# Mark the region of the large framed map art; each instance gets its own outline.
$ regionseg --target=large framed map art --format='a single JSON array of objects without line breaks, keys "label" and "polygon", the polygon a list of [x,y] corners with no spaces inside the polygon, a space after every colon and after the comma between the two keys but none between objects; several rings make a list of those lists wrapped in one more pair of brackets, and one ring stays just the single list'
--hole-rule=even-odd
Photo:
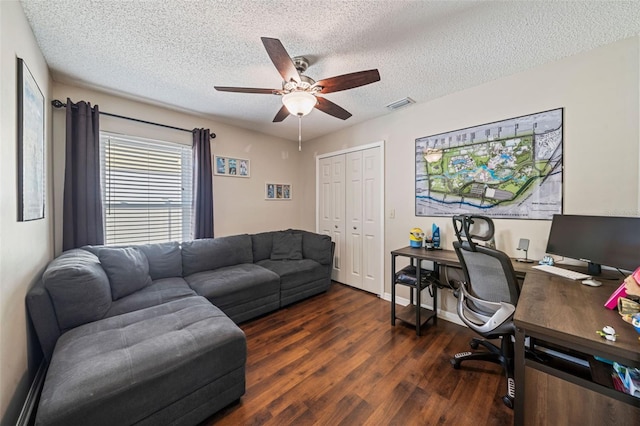
[{"label": "large framed map art", "polygon": [[561,214],[563,209],[563,108],[551,110],[416,139],[415,144],[415,216],[452,216],[458,214],[479,214],[495,218],[528,219],[550,220],[554,214]]}]

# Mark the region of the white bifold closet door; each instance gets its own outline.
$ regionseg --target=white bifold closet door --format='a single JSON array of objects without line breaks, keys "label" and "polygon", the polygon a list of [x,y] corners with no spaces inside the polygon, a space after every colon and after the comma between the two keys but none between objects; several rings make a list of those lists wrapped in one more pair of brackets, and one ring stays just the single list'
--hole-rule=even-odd
[{"label": "white bifold closet door", "polygon": [[381,187],[380,146],[363,150],[350,152],[321,159],[319,163],[319,227],[318,231],[331,236],[336,245],[332,278],[336,281],[377,294],[381,293],[382,286],[381,267],[383,256],[380,216],[381,202]]},{"label": "white bifold closet door", "polygon": [[319,228],[318,232],[330,236],[335,244],[332,278],[333,280],[344,283],[346,282],[346,271],[343,267],[342,261],[345,248],[345,162],[344,154],[339,156],[331,157],[320,160],[320,171],[319,175],[320,183],[320,191],[318,211],[319,211]]}]

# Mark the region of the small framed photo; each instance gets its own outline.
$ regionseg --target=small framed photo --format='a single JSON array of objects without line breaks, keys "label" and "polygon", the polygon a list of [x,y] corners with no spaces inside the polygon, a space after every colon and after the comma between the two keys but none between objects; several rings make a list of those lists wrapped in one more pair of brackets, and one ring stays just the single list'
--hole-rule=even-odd
[{"label": "small framed photo", "polygon": [[246,159],[219,156],[215,155],[214,158],[214,174],[217,175],[222,176],[241,177],[246,178],[250,177],[250,160]]},{"label": "small framed photo", "polygon": [[292,188],[291,184],[273,183],[266,183],[265,188],[265,200],[292,200]]}]

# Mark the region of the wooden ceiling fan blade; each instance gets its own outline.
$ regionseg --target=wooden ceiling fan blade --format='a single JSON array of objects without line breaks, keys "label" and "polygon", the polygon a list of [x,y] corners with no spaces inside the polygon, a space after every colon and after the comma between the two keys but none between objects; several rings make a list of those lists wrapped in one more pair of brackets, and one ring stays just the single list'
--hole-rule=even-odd
[{"label": "wooden ceiling fan blade", "polygon": [[281,122],[290,115],[290,114],[287,108],[283,105],[278,112],[275,117],[274,116],[273,122]]},{"label": "wooden ceiling fan blade", "polygon": [[345,120],[353,115],[338,105],[324,98],[317,96],[317,100],[318,102],[315,107],[321,111],[340,119]]},{"label": "wooden ceiling fan blade", "polygon": [[285,82],[294,81],[300,83],[300,76],[291,58],[282,44],[278,39],[273,38],[261,37],[264,46],[270,58]]},{"label": "wooden ceiling fan blade", "polygon": [[315,86],[322,86],[321,93],[325,94],[354,88],[380,81],[380,76],[377,69],[373,69],[371,70],[361,71],[329,78],[318,81]]},{"label": "wooden ceiling fan blade", "polygon": [[252,88],[234,87],[214,86],[215,89],[219,91],[229,92],[242,93],[270,94],[280,94],[280,90],[276,89]]}]

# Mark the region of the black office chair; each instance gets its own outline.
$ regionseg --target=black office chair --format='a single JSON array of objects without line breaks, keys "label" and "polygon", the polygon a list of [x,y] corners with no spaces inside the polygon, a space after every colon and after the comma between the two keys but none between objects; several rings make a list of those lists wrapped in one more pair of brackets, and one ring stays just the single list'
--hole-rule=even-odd
[{"label": "black office chair", "polygon": [[461,362],[469,360],[485,360],[500,364],[506,373],[508,393],[502,398],[505,404],[512,409],[515,395],[515,385],[513,377],[513,366],[514,346],[512,338],[515,332],[513,317],[519,295],[519,289],[515,273],[510,258],[504,253],[496,249],[479,245],[477,241],[493,241],[494,225],[490,218],[474,215],[462,215],[453,217],[454,229],[458,240],[453,245],[463,269],[465,280],[456,292],[458,300],[457,311],[460,318],[468,327],[487,339],[501,339],[500,348],[487,340],[474,338],[469,344],[474,350],[482,345],[487,351],[464,352],[456,354],[451,360],[453,367],[459,370]]}]

